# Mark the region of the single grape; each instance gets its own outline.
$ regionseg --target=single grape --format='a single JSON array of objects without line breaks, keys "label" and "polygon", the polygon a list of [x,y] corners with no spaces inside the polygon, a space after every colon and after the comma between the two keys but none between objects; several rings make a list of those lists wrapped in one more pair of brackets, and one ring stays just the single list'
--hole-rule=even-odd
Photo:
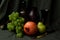
[{"label": "single grape", "polygon": [[23,27],[24,25],[24,23],[20,22],[19,21],[17,25]]},{"label": "single grape", "polygon": [[18,22],[20,22],[20,19],[15,20]]},{"label": "single grape", "polygon": [[20,20],[24,21],[24,18],[23,17],[19,17]]},{"label": "single grape", "polygon": [[21,18],[22,21],[24,21],[24,18]]},{"label": "single grape", "polygon": [[15,20],[18,18],[14,17],[11,19],[15,21]]},{"label": "single grape", "polygon": [[8,16],[10,21],[11,19],[12,21],[12,16],[11,15]]},{"label": "single grape", "polygon": [[17,29],[16,28],[16,33],[19,33],[21,31]]},{"label": "single grape", "polygon": [[14,22],[15,27],[18,23],[17,21],[14,21]]},{"label": "single grape", "polygon": [[22,28],[24,25],[25,24],[21,24]]},{"label": "single grape", "polygon": [[22,27],[16,26],[16,33],[22,32],[21,31]]},{"label": "single grape", "polygon": [[20,17],[19,20],[20,18],[20,23],[23,24],[24,22],[24,18]]},{"label": "single grape", "polygon": [[21,25],[19,21],[18,24],[19,27]]},{"label": "single grape", "polygon": [[12,19],[11,23],[14,24],[14,21]]},{"label": "single grape", "polygon": [[18,34],[17,32],[16,37],[21,38],[23,37],[23,33],[21,32],[19,33]]},{"label": "single grape", "polygon": [[16,17],[19,17],[19,13],[17,11],[16,13]]},{"label": "single grape", "polygon": [[16,29],[21,30],[23,28],[20,26],[16,26]]}]

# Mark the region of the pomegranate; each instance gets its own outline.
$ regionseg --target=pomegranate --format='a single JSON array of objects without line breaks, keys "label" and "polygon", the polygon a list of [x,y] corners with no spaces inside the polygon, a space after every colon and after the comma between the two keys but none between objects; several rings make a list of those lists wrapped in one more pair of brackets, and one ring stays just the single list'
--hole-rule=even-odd
[{"label": "pomegranate", "polygon": [[24,32],[28,35],[32,35],[36,33],[37,31],[37,26],[35,22],[30,21],[28,22],[24,25]]}]

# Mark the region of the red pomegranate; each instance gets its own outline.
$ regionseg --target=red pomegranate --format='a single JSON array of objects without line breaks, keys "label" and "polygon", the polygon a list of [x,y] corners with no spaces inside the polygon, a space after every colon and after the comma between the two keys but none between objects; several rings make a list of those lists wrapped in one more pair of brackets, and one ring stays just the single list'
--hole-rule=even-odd
[{"label": "red pomegranate", "polygon": [[30,21],[28,22],[24,25],[24,32],[28,35],[32,35],[36,33],[37,31],[37,26],[35,22]]}]

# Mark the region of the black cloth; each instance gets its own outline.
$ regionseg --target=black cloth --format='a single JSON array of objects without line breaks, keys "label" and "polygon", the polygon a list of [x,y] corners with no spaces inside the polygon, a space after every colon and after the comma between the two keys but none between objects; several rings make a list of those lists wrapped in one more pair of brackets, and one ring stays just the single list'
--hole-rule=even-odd
[{"label": "black cloth", "polygon": [[[36,39],[36,40],[60,40],[60,0],[31,0],[32,3],[32,7],[37,7],[39,13],[41,18],[41,10],[45,10],[45,9],[48,9],[49,11],[48,13],[50,13],[48,14],[49,16],[48,16],[48,20],[47,21],[48,21],[49,26],[48,26],[48,30],[46,30],[50,32],[51,30],[55,30],[55,32],[53,32],[54,33],[48,34],[46,37],[40,39]],[[21,4],[20,4],[21,0],[0,0],[0,20],[2,20],[3,21],[3,19],[5,20],[11,12],[18,10]],[[9,32],[7,30],[0,30],[0,40],[34,40],[31,38],[27,36],[24,36],[24,38],[16,38],[14,33],[11,32]],[[27,3],[29,3],[29,2],[27,2],[28,0],[25,0],[26,1],[26,7],[27,7],[27,5],[29,5],[29,4],[27,4]],[[31,5],[30,6],[31,6]]]}]

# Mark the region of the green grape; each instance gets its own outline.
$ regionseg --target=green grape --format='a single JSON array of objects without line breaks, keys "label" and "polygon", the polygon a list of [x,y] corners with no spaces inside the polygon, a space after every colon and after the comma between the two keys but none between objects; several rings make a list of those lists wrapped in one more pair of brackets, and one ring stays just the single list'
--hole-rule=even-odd
[{"label": "green grape", "polygon": [[20,17],[19,20],[20,18],[20,23],[23,24],[24,22],[24,18]]},{"label": "green grape", "polygon": [[16,17],[19,17],[19,13],[17,11],[16,13]]},{"label": "green grape", "polygon": [[21,27],[17,28],[20,30],[23,28]]},{"label": "green grape", "polygon": [[17,22],[12,20],[11,22],[15,27],[17,23],[15,23]]},{"label": "green grape", "polygon": [[18,23],[17,21],[14,21],[14,22],[15,27]]},{"label": "green grape", "polygon": [[12,12],[9,16],[9,20],[11,20],[11,23],[8,23],[7,26],[8,30],[10,31],[15,29],[17,34],[16,36],[18,37],[22,37],[23,33],[23,28],[22,30],[24,23],[24,18],[23,17],[19,17],[19,13],[17,12]]},{"label": "green grape", "polygon": [[15,20],[19,17],[19,13],[17,12],[12,12],[9,16],[9,20]]},{"label": "green grape", "polygon": [[10,14],[9,16],[9,20],[12,20],[12,16]]},{"label": "green grape", "polygon": [[20,22],[20,19],[17,19],[17,22]]},{"label": "green grape", "polygon": [[13,16],[12,20],[16,20],[18,18],[14,17]]},{"label": "green grape", "polygon": [[18,16],[19,18],[19,13],[17,12],[15,12],[13,16],[17,18]]},{"label": "green grape", "polygon": [[15,18],[13,14],[12,20],[14,20],[14,22],[17,18],[16,16]]},{"label": "green grape", "polygon": [[20,25],[20,19],[15,20],[17,21],[17,25]]},{"label": "green grape", "polygon": [[12,23],[16,26],[18,26],[18,22],[16,21],[12,21]]},{"label": "green grape", "polygon": [[16,33],[19,33],[20,32],[17,28],[16,31]]},{"label": "green grape", "polygon": [[11,23],[14,24],[14,21],[12,19]]},{"label": "green grape", "polygon": [[10,13],[13,15],[16,13],[14,12]]},{"label": "green grape", "polygon": [[19,17],[20,20],[24,21],[24,18],[23,17]]},{"label": "green grape", "polygon": [[16,26],[15,30],[16,28],[16,33],[19,33],[20,32],[18,28],[18,26]]},{"label": "green grape", "polygon": [[14,30],[14,25],[11,23],[9,23],[8,22],[7,27],[9,31]]},{"label": "green grape", "polygon": [[24,25],[25,24],[21,24],[22,28]]},{"label": "green grape", "polygon": [[18,22],[18,26],[19,26],[23,27],[24,25],[24,23],[22,23]]},{"label": "green grape", "polygon": [[21,25],[19,21],[18,24],[19,27]]},{"label": "green grape", "polygon": [[24,18],[21,18],[22,21],[24,21]]},{"label": "green grape", "polygon": [[18,22],[18,26],[21,26],[21,24],[22,23]]},{"label": "green grape", "polygon": [[[19,19],[17,19],[18,25],[20,25],[24,24],[24,19],[22,17]],[[23,19],[23,20],[22,21],[22,19]]]},{"label": "green grape", "polygon": [[9,20],[13,20],[12,14],[9,15]]},{"label": "green grape", "polygon": [[19,33],[18,34],[17,32],[16,37],[21,38],[23,37],[23,33],[21,32]]},{"label": "green grape", "polygon": [[16,26],[16,33],[22,32],[21,31],[22,27],[20,27]]}]

